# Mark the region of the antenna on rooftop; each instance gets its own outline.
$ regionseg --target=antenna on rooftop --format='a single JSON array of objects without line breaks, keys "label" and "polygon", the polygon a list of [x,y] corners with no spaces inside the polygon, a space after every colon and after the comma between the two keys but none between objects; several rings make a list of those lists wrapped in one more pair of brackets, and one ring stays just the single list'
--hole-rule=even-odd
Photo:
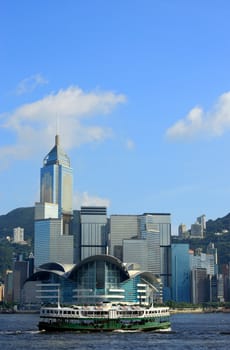
[{"label": "antenna on rooftop", "polygon": [[56,129],[55,144],[58,145],[59,145],[59,119],[57,113],[56,114]]}]

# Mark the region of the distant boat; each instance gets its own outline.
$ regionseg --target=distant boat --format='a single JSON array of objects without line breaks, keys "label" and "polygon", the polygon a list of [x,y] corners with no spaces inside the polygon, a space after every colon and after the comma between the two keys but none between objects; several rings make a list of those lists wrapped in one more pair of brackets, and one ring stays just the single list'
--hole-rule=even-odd
[{"label": "distant boat", "polygon": [[93,306],[84,306],[74,305],[70,307],[53,306],[45,306],[40,308],[40,320],[38,326],[39,330],[52,331],[75,331],[82,332],[115,331],[153,331],[170,330],[170,315],[168,307],[162,307],[131,305],[114,305],[110,303],[102,303],[101,305]]}]

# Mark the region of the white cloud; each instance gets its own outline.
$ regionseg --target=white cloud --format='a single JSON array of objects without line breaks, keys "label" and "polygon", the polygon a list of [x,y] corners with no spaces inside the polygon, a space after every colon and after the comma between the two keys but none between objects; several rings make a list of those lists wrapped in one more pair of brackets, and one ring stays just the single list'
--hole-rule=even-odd
[{"label": "white cloud", "polygon": [[74,197],[74,208],[80,209],[79,208],[82,206],[104,206],[109,207],[110,205],[110,200],[105,198],[103,198],[96,196],[89,195],[88,192],[85,192],[81,193],[76,193]]},{"label": "white cloud", "polygon": [[202,108],[198,107],[193,108],[188,114],[185,118],[178,121],[173,125],[167,129],[166,134],[167,138],[174,140],[185,140],[192,139],[196,137],[215,137],[220,136],[226,132],[230,130],[230,91],[220,96],[214,108],[209,111],[205,112]]},{"label": "white cloud", "polygon": [[125,145],[128,150],[133,150],[135,148],[135,144],[133,140],[129,139],[127,139]]},{"label": "white cloud", "polygon": [[41,85],[47,84],[49,82],[40,74],[36,74],[22,80],[18,85],[16,91],[17,94],[20,95],[30,92],[31,92]]},{"label": "white cloud", "polygon": [[62,144],[65,149],[69,149],[85,143],[102,141],[111,136],[112,132],[111,128],[98,125],[93,125],[91,120],[86,123],[85,120],[103,114],[109,113],[117,105],[126,101],[126,97],[122,94],[118,94],[108,91],[97,91],[85,92],[79,88],[73,86],[66,89],[59,90],[57,93],[53,93],[35,102],[27,104],[21,106],[11,113],[5,113],[0,115],[1,124],[0,129],[5,129],[6,133],[11,133],[16,136],[16,144],[0,148],[0,158],[6,156],[19,159],[31,156],[50,147],[50,141],[54,136],[56,131],[57,118],[59,122],[59,128],[58,132],[61,136]]}]

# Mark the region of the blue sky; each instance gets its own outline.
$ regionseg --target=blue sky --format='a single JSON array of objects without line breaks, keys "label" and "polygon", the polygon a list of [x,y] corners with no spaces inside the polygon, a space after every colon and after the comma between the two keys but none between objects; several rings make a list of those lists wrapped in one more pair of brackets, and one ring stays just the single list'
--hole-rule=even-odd
[{"label": "blue sky", "polygon": [[43,158],[53,146],[57,123],[62,145],[70,157],[74,175],[74,208],[79,209],[81,205],[108,205],[108,214],[140,214],[144,212],[163,212],[172,214],[173,234],[181,222],[189,226],[203,213],[209,220],[229,214],[230,180],[230,168],[228,158],[228,151],[230,147],[230,20],[230,2],[226,0],[142,0],[93,0],[43,0],[39,1],[19,0],[2,0],[0,6],[0,201],[0,214],[5,214],[14,208],[32,206],[39,198],[39,179]]}]

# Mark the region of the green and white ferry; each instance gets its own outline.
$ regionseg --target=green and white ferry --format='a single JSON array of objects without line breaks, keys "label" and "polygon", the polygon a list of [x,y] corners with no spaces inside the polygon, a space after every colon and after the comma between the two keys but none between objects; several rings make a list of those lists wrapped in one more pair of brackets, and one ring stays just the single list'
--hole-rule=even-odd
[{"label": "green and white ferry", "polygon": [[45,306],[41,307],[40,312],[39,330],[50,331],[76,331],[80,332],[117,331],[163,331],[170,330],[170,315],[168,307],[160,307],[136,305],[115,305],[111,303],[102,303],[101,305],[87,306],[73,305],[69,307],[60,306],[60,305],[54,307],[50,306]]}]

